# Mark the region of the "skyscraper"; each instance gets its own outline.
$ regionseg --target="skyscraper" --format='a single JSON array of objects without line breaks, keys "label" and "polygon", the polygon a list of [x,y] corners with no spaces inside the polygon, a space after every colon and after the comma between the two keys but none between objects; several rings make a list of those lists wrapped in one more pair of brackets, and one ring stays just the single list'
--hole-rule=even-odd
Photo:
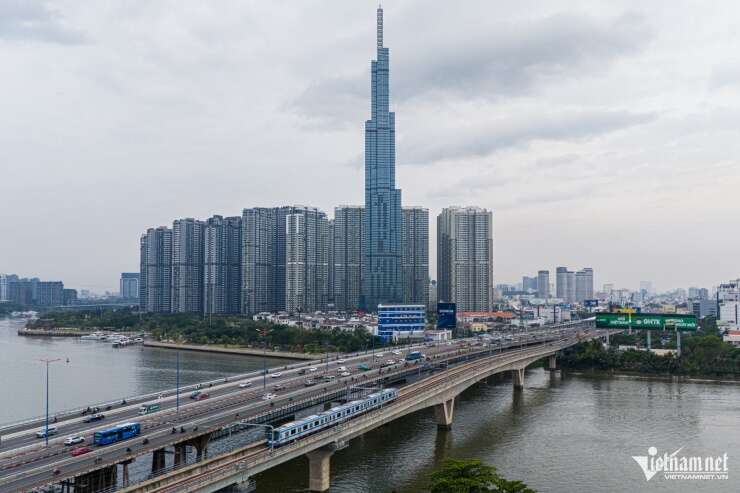
[{"label": "skyscraper", "polygon": [[128,299],[134,299],[139,297],[140,273],[136,273],[124,272],[126,273],[121,273],[119,287],[119,294],[121,298]]},{"label": "skyscraper", "polygon": [[328,247],[329,243],[328,232],[328,221],[325,213],[315,208],[303,207],[295,207],[293,212],[286,215],[285,220],[286,225],[285,238],[285,263],[286,269],[285,290],[286,310],[292,312],[310,312],[326,309],[328,294]]},{"label": "skyscraper", "polygon": [[365,122],[365,208],[363,280],[363,304],[367,310],[375,311],[378,304],[399,302],[402,298],[401,277],[401,191],[395,187],[395,114],[389,111],[389,50],[383,46],[383,9],[377,8],[377,60],[371,61],[371,119]]},{"label": "skyscraper", "polygon": [[172,236],[172,304],[171,311],[175,313],[201,313],[203,308],[203,269],[204,225],[202,221],[191,218],[186,218],[173,221]]},{"label": "skyscraper", "polygon": [[453,302],[457,304],[457,312],[472,311],[491,311],[493,302],[493,263],[492,212],[476,207],[450,207],[442,210],[437,219],[437,246],[438,268],[437,292],[439,302]]},{"label": "skyscraper", "polygon": [[403,303],[410,304],[420,304],[427,305],[429,296],[429,210],[421,207],[403,207],[402,212],[402,269]]},{"label": "skyscraper", "polygon": [[567,274],[568,270],[567,267],[560,266],[556,268],[556,298],[561,299],[565,301],[567,296]]},{"label": "skyscraper", "polygon": [[152,312],[171,312],[172,270],[172,230],[165,227],[149,228],[141,238],[140,247],[141,258],[140,267],[140,306],[143,311]]},{"label": "skyscraper", "polygon": [[333,296],[336,309],[343,311],[354,311],[360,308],[362,284],[363,243],[364,207],[358,206],[343,205],[335,208],[334,217],[333,240]]},{"label": "skyscraper", "polygon": [[550,296],[549,275],[549,270],[539,270],[537,276],[537,289],[538,297],[543,298],[547,298]]},{"label": "skyscraper", "polygon": [[276,299],[276,208],[252,208],[243,210],[242,219],[242,270],[241,274],[242,292],[242,314],[251,315],[261,312],[269,312],[278,310]]},{"label": "skyscraper", "polygon": [[240,313],[241,283],[241,217],[224,217],[216,215],[206,221],[204,233],[203,312],[208,314]]},{"label": "skyscraper", "polygon": [[581,303],[585,300],[589,299],[593,299],[593,268],[584,268],[581,270],[576,272],[575,277],[575,301]]},{"label": "skyscraper", "polygon": [[569,303],[574,303],[576,300],[576,285],[575,272],[568,270],[566,273],[566,292],[565,301]]}]

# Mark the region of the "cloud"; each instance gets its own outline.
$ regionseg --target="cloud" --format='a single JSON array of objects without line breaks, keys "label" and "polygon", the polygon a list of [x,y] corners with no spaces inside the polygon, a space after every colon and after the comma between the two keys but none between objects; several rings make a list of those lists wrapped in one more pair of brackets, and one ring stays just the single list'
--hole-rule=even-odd
[{"label": "cloud", "polygon": [[610,132],[651,121],[656,118],[656,114],[608,110],[581,110],[545,115],[527,115],[523,117],[488,121],[474,128],[459,126],[456,133],[452,128],[437,129],[438,135],[426,133],[419,139],[410,139],[403,142],[404,154],[403,164],[428,165],[444,160],[472,158],[485,156],[502,149],[524,146],[534,141],[570,141],[588,139]]},{"label": "cloud", "polygon": [[[391,92],[393,100],[399,107],[410,100],[425,98],[432,92],[437,98],[496,100],[504,96],[528,94],[539,84],[551,83],[554,79],[604,70],[617,58],[638,52],[653,35],[643,16],[636,14],[626,14],[605,20],[572,13],[562,13],[534,20],[497,25],[482,32],[470,32],[466,37],[438,38],[413,50],[413,56],[394,60],[391,46]],[[356,123],[348,108],[364,107],[369,93],[367,70],[345,75],[328,77],[314,81],[296,98],[286,106],[321,128],[342,127]]]},{"label": "cloud", "polygon": [[0,5],[0,39],[15,41],[33,41],[66,44],[73,44],[83,42],[85,38],[80,32],[67,26],[64,19],[59,12],[49,6],[46,2],[35,0],[4,0]]}]

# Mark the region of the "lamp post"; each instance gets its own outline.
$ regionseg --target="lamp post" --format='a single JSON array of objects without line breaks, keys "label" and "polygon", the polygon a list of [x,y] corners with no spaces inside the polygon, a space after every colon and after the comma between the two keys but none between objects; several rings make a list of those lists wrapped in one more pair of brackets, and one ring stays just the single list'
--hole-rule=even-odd
[{"label": "lamp post", "polygon": [[176,353],[176,412],[179,413],[179,404],[180,384],[180,361],[179,350]]},{"label": "lamp post", "polygon": [[266,340],[267,334],[266,329],[263,329],[261,333],[263,337],[263,369],[262,374],[263,372],[263,391],[267,390],[266,389],[266,378],[267,374],[266,361],[266,348],[267,338]]},{"label": "lamp post", "polygon": [[47,358],[45,359],[41,359],[40,361],[44,362],[46,366],[46,395],[45,418],[45,446],[48,447],[49,425],[49,364],[55,362],[60,361],[60,358],[51,359]]}]

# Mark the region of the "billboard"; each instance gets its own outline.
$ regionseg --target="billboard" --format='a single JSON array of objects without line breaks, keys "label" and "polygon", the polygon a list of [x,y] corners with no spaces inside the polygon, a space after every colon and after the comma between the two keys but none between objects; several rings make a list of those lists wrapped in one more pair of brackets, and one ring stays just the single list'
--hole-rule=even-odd
[{"label": "billboard", "polygon": [[624,329],[628,328],[640,330],[657,330],[659,331],[677,329],[683,331],[697,331],[696,317],[692,315],[660,314],[638,313],[600,313],[596,315],[596,328],[617,328]]},{"label": "billboard", "polygon": [[599,300],[597,299],[587,299],[583,301],[584,306],[587,307],[598,307],[599,303]]},{"label": "billboard", "polygon": [[445,303],[441,302],[437,304],[437,329],[456,329],[456,303]]}]

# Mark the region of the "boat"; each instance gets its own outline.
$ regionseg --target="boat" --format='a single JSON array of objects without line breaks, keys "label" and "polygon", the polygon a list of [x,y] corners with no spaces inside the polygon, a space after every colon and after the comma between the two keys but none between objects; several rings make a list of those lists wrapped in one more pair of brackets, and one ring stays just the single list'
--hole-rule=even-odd
[{"label": "boat", "polygon": [[94,332],[91,334],[82,336],[80,339],[83,340],[97,340],[95,341],[105,340],[106,336],[101,332]]}]

